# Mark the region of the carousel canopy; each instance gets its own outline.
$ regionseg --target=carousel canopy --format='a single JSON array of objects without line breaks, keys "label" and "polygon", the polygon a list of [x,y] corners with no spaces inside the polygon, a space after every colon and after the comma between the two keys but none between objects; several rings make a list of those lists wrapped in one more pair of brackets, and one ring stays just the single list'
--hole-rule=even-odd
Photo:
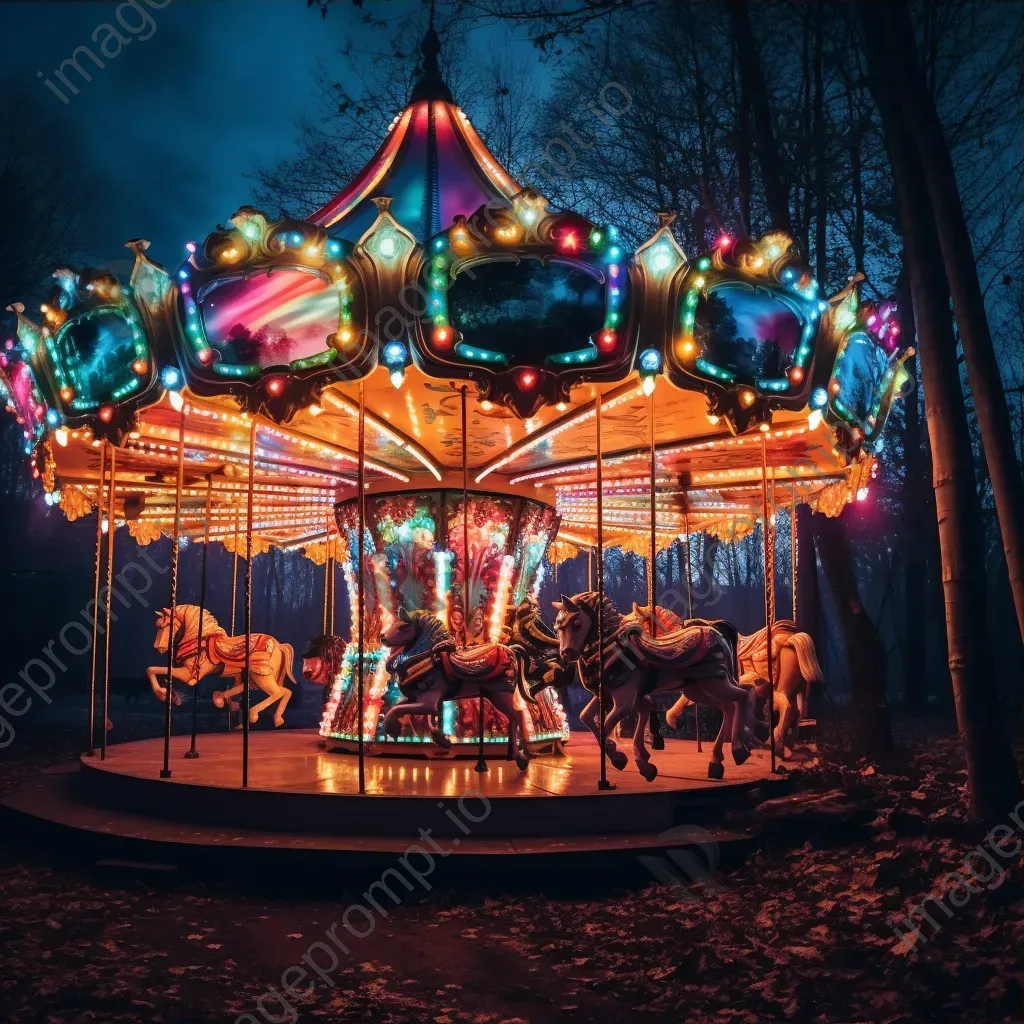
[{"label": "carousel canopy", "polygon": [[[170,273],[149,259],[145,240],[129,241],[136,265],[127,281],[94,269],[57,269],[55,289],[36,317],[15,304],[19,330],[0,356],[0,387],[24,429],[27,450],[48,494],[72,519],[86,513],[113,487],[116,516],[141,543],[173,531],[179,474],[182,494],[179,533],[235,545],[246,534],[251,481],[253,551],[277,545],[325,558],[325,539],[337,531],[332,509],[357,493],[359,409],[365,409],[365,481],[370,495],[461,486],[464,454],[473,490],[532,498],[554,508],[561,522],[557,555],[596,544],[596,404],[602,411],[604,541],[649,551],[652,515],[657,546],[705,528],[727,539],[744,535],[761,505],[763,477],[776,506],[803,501],[834,515],[871,480],[890,405],[908,382],[895,307],[859,301],[857,277],[836,296],[824,295],[788,237],[777,233],[758,240],[721,237],[707,253],[685,254],[674,239],[671,215],[662,215],[653,236],[633,251],[615,228],[551,206],[539,193],[523,188],[493,159],[439,77],[433,33],[424,42],[424,75],[378,153],[350,186],[307,220],[277,219],[247,207],[188,250],[186,260]],[[468,430],[461,430],[465,390]]]}]

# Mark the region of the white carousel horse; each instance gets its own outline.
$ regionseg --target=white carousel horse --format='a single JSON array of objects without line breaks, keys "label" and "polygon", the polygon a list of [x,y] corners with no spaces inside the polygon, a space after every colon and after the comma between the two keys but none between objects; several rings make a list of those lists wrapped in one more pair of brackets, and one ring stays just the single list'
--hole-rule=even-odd
[{"label": "white carousel horse", "polygon": [[[246,689],[242,679],[245,669],[245,636],[229,637],[210,612],[203,610],[201,638],[199,634],[200,608],[195,605],[179,605],[175,608],[174,623],[175,637],[173,679],[195,686],[205,676],[213,674],[235,680],[235,685],[225,691],[214,691],[213,705],[221,709],[234,695]],[[296,684],[292,669],[294,654],[292,646],[278,641],[268,634],[254,633],[250,635],[249,683],[266,693],[267,697],[249,710],[249,721],[256,724],[261,710],[276,702],[274,721],[276,728],[284,724],[284,713],[293,692],[286,683]],[[169,608],[157,611],[155,649],[166,656],[171,626]],[[167,663],[147,668],[146,675],[154,692],[161,701],[167,700],[167,689],[159,684],[158,677],[167,677]]]},{"label": "white carousel horse", "polygon": [[524,701],[536,703],[527,691],[523,657],[517,649],[501,644],[490,643],[474,645],[457,651],[450,632],[432,613],[416,610],[410,613],[402,609],[392,623],[381,635],[381,642],[393,652],[387,662],[388,671],[396,675],[404,699],[390,708],[384,719],[385,732],[394,739],[401,735],[402,719],[412,715],[427,715],[432,723],[431,738],[443,750],[452,745],[438,724],[442,702],[485,697],[508,721],[508,760],[515,760],[520,770],[526,771],[529,758],[525,713],[515,706],[514,694],[517,689]]},{"label": "white carousel horse", "polygon": [[[773,705],[776,721],[774,744],[777,752],[784,760],[792,757],[792,743],[795,739],[799,720],[807,717],[811,687],[824,681],[812,638],[808,633],[799,632],[793,620],[779,619],[773,625],[772,636],[773,656],[772,675],[774,684]],[[756,687],[760,699],[767,684],[768,675],[767,652],[767,627],[748,636],[740,635],[737,650],[741,685]],[[657,612],[659,634],[682,625],[683,621],[670,610],[659,606]],[[684,694],[666,714],[665,718],[670,727],[675,728],[684,709],[691,703]],[[634,605],[633,617],[650,633],[651,627],[650,607]]]},{"label": "white carousel horse", "polygon": [[[650,694],[681,689],[692,699],[718,707],[723,713],[722,725],[714,745],[708,771],[709,778],[724,778],[724,738],[729,733],[734,761],[741,765],[748,759],[754,721],[753,692],[738,686],[734,645],[735,629],[724,623],[717,627],[701,624],[685,626],[654,639],[618,611],[607,596],[603,596],[602,613],[605,689],[613,703],[605,724],[605,748],[612,766],[621,771],[628,758],[617,749],[611,733],[614,726],[630,710],[638,712],[633,738],[634,760],[641,775],[650,782],[658,775],[643,740],[651,708]],[[579,663],[581,681],[594,696],[579,716],[600,742],[598,682],[599,678],[598,593],[586,592],[553,604],[558,613],[555,623],[563,663]]]}]

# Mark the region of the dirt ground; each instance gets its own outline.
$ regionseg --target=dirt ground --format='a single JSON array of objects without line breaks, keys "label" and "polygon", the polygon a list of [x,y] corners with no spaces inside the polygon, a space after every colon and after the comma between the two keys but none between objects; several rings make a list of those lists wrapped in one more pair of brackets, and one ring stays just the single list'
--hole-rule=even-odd
[{"label": "dirt ground", "polygon": [[[1,1022],[104,1022],[357,1021],[369,1024],[550,1024],[573,1021],[888,1024],[1024,1021],[1024,896],[1021,854],[972,860],[974,875],[964,869],[965,858],[986,836],[963,820],[965,774],[955,737],[917,726],[899,729],[902,757],[886,772],[865,764],[842,769],[815,761],[800,774],[804,794],[825,793],[801,826],[808,838],[793,845],[793,830],[764,809],[760,814],[774,840],[740,867],[716,873],[714,883],[683,892],[654,883],[628,888],[591,877],[580,887],[544,877],[510,890],[499,877],[458,888],[435,889],[419,901],[387,909],[367,938],[347,937],[350,955],[339,954],[336,969],[319,947],[312,955],[330,977],[303,995],[302,959],[374,879],[326,875],[298,894],[271,878],[265,887],[107,869],[76,861],[74,851],[38,849],[8,835],[0,855]],[[22,734],[0,757],[0,785],[7,791],[46,765],[72,759],[79,739],[70,729]],[[916,948],[900,938],[890,921],[942,892],[949,915],[929,903],[938,931],[925,922]],[[300,994],[282,995],[282,973],[293,967],[285,979]],[[957,870],[965,885],[953,893],[948,875]]]}]

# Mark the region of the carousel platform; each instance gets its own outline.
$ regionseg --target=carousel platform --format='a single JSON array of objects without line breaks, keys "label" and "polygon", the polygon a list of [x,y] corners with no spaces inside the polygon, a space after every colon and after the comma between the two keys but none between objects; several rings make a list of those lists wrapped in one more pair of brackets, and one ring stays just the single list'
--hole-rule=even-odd
[{"label": "carousel platform", "polygon": [[367,795],[357,794],[357,758],[325,750],[313,730],[251,735],[249,787],[241,789],[241,738],[236,734],[201,735],[198,760],[184,760],[189,738],[176,736],[171,745],[172,779],[161,780],[162,739],[112,745],[104,762],[98,756],[45,772],[0,803],[4,815],[23,833],[41,830],[58,843],[88,850],[91,855],[173,863],[222,859],[237,864],[241,855],[306,859],[346,856],[357,859],[401,855],[425,833],[443,842],[455,862],[501,858],[560,858],[574,854],[635,854],[664,846],[675,825],[701,825],[721,844],[748,844],[751,838],[720,827],[727,810],[779,792],[785,781],[770,774],[768,752],[756,750],[745,766],[735,766],[727,756],[725,781],[707,780],[708,745],[699,755],[693,741],[671,740],[655,756],[660,776],[647,784],[630,764],[623,772],[608,771],[615,790],[599,793],[597,746],[580,735],[563,756],[537,756],[524,774],[509,762],[490,760],[487,774],[476,774],[472,760],[377,756],[365,759]]}]

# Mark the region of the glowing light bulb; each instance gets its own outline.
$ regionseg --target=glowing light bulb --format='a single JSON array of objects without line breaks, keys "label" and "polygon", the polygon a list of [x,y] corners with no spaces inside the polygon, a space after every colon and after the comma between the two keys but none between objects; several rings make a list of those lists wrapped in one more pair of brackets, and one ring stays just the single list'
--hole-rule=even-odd
[{"label": "glowing light bulb", "polygon": [[820,409],[815,409],[808,415],[808,428],[813,431],[817,429],[822,424],[822,414]]},{"label": "glowing light bulb", "polygon": [[404,381],[404,371],[397,369],[390,372],[390,380],[392,384],[396,389],[400,389]]},{"label": "glowing light bulb", "polygon": [[648,397],[654,393],[656,385],[656,378],[652,375],[648,375],[643,378],[641,387],[644,395]]}]

